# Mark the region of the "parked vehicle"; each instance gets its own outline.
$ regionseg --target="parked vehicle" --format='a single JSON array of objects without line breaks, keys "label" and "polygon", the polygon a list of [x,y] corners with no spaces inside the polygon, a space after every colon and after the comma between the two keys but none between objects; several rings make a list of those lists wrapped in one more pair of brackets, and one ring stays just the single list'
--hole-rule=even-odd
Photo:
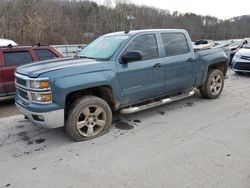
[{"label": "parked vehicle", "polygon": [[118,111],[123,114],[127,114],[136,112],[194,95],[194,88],[198,88],[202,96],[206,98],[213,99],[217,98],[222,92],[224,84],[224,76],[226,75],[229,59],[223,49],[213,49],[194,52],[192,44],[189,36],[185,30],[173,29],[163,29],[159,30],[144,30],[125,32],[118,32],[109,34],[102,36],[91,43],[80,52],[78,54],[75,59],[63,59],[22,66],[17,68],[16,75],[17,92],[16,99],[16,104],[20,111],[30,119],[33,123],[44,127],[53,128],[65,126],[65,130],[70,137],[77,141],[92,139],[107,132],[111,125],[112,119],[112,111]]},{"label": "parked vehicle", "polygon": [[4,39],[0,38],[0,47],[13,46],[17,46],[17,42],[16,44],[13,40],[8,39]]},{"label": "parked vehicle", "polygon": [[86,45],[87,44],[71,44],[67,45],[51,45],[54,47],[59,51],[66,57],[72,57],[76,55],[76,53],[77,53],[83,49]]},{"label": "parked vehicle", "polygon": [[199,39],[201,40],[197,40],[194,44],[193,48],[196,50],[202,50],[209,49],[215,46],[216,46],[216,42],[213,40],[203,39]]},{"label": "parked vehicle", "polygon": [[234,71],[234,72],[239,74],[245,72],[250,72],[250,43],[246,43],[248,44],[245,44],[243,48],[239,50],[238,51],[235,55],[232,61],[232,65],[231,66]]},{"label": "parked vehicle", "polygon": [[46,60],[55,58],[59,57],[63,57],[63,55],[54,48],[49,46],[21,46],[17,47],[1,47],[0,50],[0,97],[1,99],[8,98],[14,96],[16,90],[15,85],[15,80],[14,73],[17,65],[18,66],[23,65],[32,62]]},{"label": "parked vehicle", "polygon": [[247,43],[247,39],[230,39],[232,40],[228,40],[224,42],[217,46],[215,46],[220,48],[223,47],[228,47],[230,50],[230,61],[229,65],[231,65],[232,60],[236,52],[240,49]]}]

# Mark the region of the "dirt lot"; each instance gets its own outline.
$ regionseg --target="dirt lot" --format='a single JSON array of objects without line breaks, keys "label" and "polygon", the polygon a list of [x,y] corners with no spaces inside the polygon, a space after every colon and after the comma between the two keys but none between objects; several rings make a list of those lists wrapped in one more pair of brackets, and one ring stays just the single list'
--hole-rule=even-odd
[{"label": "dirt lot", "polygon": [[[225,89],[220,98],[213,100],[202,99],[198,94],[190,98],[167,105],[128,116],[121,116],[119,121],[115,122],[110,132],[103,136],[93,140],[75,143],[66,136],[62,128],[54,130],[39,128],[32,125],[20,115],[16,115],[0,119],[0,187],[46,188],[50,187],[71,188],[79,187],[100,188],[122,187],[137,188],[143,187],[150,188],[168,187],[173,188],[180,188],[184,187],[191,188],[250,188],[250,182],[250,101],[250,76],[238,76],[231,72],[225,84]],[[8,105],[0,109],[2,115],[6,109],[14,109]]]}]

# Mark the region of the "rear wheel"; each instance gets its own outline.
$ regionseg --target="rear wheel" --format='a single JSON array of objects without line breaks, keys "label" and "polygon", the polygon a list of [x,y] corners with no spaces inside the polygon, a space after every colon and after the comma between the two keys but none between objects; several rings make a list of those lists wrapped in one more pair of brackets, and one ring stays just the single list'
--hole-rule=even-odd
[{"label": "rear wheel", "polygon": [[111,125],[112,119],[112,112],[109,106],[105,101],[100,98],[93,96],[85,96],[75,101],[72,105],[68,113],[68,117],[66,121],[65,128],[67,134],[73,139],[77,141],[79,141],[88,140],[99,136],[102,135],[108,131]]},{"label": "rear wheel", "polygon": [[203,97],[205,98],[214,99],[218,97],[221,93],[223,89],[224,85],[224,76],[221,70],[217,69],[213,69],[208,72],[208,76],[206,81],[204,85],[200,88],[200,92]]}]

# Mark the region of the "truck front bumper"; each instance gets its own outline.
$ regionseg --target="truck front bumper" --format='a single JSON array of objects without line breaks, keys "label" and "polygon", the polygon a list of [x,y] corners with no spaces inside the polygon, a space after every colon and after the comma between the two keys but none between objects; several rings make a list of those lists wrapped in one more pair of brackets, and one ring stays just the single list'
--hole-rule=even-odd
[{"label": "truck front bumper", "polygon": [[47,128],[54,128],[63,127],[64,125],[64,111],[63,109],[46,112],[33,112],[26,109],[21,106],[17,103],[16,104],[16,105],[19,111],[29,118],[30,121],[36,125],[38,125]]}]

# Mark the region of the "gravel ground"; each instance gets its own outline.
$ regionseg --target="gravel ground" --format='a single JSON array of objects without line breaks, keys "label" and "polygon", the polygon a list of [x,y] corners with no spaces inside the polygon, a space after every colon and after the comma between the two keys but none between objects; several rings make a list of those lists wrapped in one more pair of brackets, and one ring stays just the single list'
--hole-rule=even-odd
[{"label": "gravel ground", "polygon": [[85,187],[92,188],[115,188],[119,187],[138,188],[142,187],[149,188],[167,187],[174,188],[212,188],[250,188],[250,105],[250,76],[238,76],[230,71],[229,77],[226,81],[224,91],[219,99],[213,100],[202,99],[198,94],[192,97],[170,104],[127,116],[120,116],[118,121],[113,126],[109,133],[93,140],[77,143],[70,140],[65,134],[62,128],[53,130],[35,127],[21,115],[16,115],[0,119],[0,187],[50,188],[54,187],[67,188]]},{"label": "gravel ground", "polygon": [[16,110],[15,103],[14,99],[7,99],[9,100],[5,100],[1,101],[0,99],[0,118],[5,117],[9,117],[17,114],[21,114],[20,113],[17,109]]}]

